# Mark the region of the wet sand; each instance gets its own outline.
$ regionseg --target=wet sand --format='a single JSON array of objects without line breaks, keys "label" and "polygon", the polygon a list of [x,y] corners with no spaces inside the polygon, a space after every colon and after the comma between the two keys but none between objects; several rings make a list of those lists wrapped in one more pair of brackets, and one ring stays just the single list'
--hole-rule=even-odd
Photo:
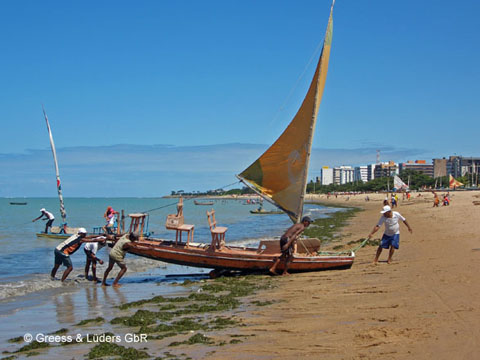
[{"label": "wet sand", "polygon": [[[377,265],[372,264],[376,248],[369,245],[358,251],[354,265],[350,270],[309,273],[276,278],[278,287],[258,295],[258,300],[276,299],[279,303],[257,310],[243,321],[247,326],[239,330],[245,334],[255,335],[242,343],[218,349],[208,358],[215,359],[382,359],[478,359],[480,332],[480,284],[478,277],[480,266],[480,207],[474,206],[473,201],[480,200],[480,192],[454,192],[450,206],[434,208],[432,193],[423,193],[409,202],[400,200],[400,205],[396,210],[406,217],[414,232],[410,234],[402,223],[400,249],[394,255],[392,264],[386,264],[387,252],[383,252]],[[325,203],[358,206],[364,208],[342,231],[344,243],[367,236],[378,220],[384,195],[370,195],[371,202],[364,202],[365,195],[326,199],[323,195],[315,199]],[[382,237],[383,229],[374,234],[374,239]]]}]

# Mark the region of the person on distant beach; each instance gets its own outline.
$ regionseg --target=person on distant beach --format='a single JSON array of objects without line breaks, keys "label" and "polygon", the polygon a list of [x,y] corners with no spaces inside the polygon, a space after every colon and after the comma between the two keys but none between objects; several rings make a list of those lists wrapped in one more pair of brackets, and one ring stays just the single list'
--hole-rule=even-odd
[{"label": "person on distant beach", "polygon": [[440,201],[436,192],[433,192],[434,198],[433,208],[434,207],[438,207],[439,205],[439,203]]},{"label": "person on distant beach", "polygon": [[389,206],[388,196],[387,198],[386,196],[383,202],[384,207],[385,206]]},{"label": "person on distant beach", "polygon": [[80,247],[82,243],[89,242],[97,242],[102,240],[86,240],[85,237],[87,233],[86,228],[79,228],[77,233],[71,236],[56,247],[54,251],[54,266],[51,272],[51,278],[54,279],[59,266],[62,264],[68,268],[63,273],[61,281],[65,281],[68,276],[73,269],[73,266],[71,261],[70,256],[77,251]]},{"label": "person on distant beach", "polygon": [[44,233],[48,233],[48,229],[51,228],[55,218],[53,214],[45,209],[46,208],[42,208],[41,210],[40,208],[41,215],[31,221],[34,222],[42,218],[42,220],[48,220],[45,226],[45,230]]},{"label": "person on distant beach", "polygon": [[276,272],[276,268],[280,262],[280,261],[284,260],[285,266],[282,276],[288,274],[288,266],[292,259],[294,250],[293,246],[299,235],[313,222],[311,218],[305,215],[300,223],[295,224],[288,229],[282,236],[280,240],[280,247],[282,255],[276,259],[273,265],[269,270],[269,272],[275,275],[279,275]]},{"label": "person on distant beach", "polygon": [[95,240],[100,240],[100,242],[93,242],[85,243],[84,247],[84,251],[86,256],[85,277],[88,281],[88,274],[91,265],[92,271],[92,281],[98,282],[98,278],[96,276],[96,266],[97,260],[100,264],[104,264],[103,260],[97,258],[96,256],[97,252],[103,248],[106,244],[106,239],[105,235],[94,239]]},{"label": "person on distant beach", "polygon": [[399,212],[393,211],[390,206],[386,205],[381,212],[382,216],[380,218],[377,224],[368,236],[368,240],[379,230],[382,224],[385,224],[385,230],[380,244],[377,250],[376,255],[374,260],[374,264],[377,264],[380,255],[383,249],[390,249],[388,258],[387,263],[390,265],[394,251],[399,248],[400,232],[399,220],[403,221],[407,227],[409,232],[412,233],[412,229],[405,219]]},{"label": "person on distant beach", "polygon": [[443,197],[443,202],[442,206],[448,206],[449,204],[449,199],[447,195],[445,194]]},{"label": "person on distant beach", "polygon": [[393,208],[397,207],[397,203],[394,195],[392,192],[391,199],[391,207]]},{"label": "person on distant beach", "polygon": [[109,259],[109,264],[105,272],[103,277],[102,286],[109,286],[106,284],[106,280],[110,272],[115,264],[116,263],[121,269],[114,281],[113,284],[114,287],[120,286],[118,282],[122,276],[126,273],[127,267],[124,260],[126,253],[131,245],[130,243],[138,240],[138,236],[134,233],[130,231],[130,234],[126,234],[121,237],[115,244],[110,252]]},{"label": "person on distant beach", "polygon": [[117,212],[110,206],[108,206],[107,209],[104,214],[104,217],[106,221],[106,225],[102,228],[106,234],[113,234],[113,230],[116,218]]}]

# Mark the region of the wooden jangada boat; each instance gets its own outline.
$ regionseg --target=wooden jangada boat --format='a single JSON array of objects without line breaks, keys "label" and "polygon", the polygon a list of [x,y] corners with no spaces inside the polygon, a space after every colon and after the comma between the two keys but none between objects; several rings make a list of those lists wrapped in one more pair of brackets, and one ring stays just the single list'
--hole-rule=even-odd
[{"label": "wooden jangada boat", "polygon": [[[268,201],[272,203],[288,215],[294,223],[300,223],[302,216],[307,181],[308,165],[317,115],[326,79],[332,36],[332,23],[333,3],[322,50],[310,87],[298,112],[287,128],[272,146],[237,177]],[[279,240],[261,241],[257,248],[242,247],[225,245],[222,241],[228,228],[218,228],[213,215],[213,222],[209,218],[212,240],[211,244],[201,244],[192,242],[194,225],[183,225],[183,216],[172,229],[177,230],[176,241],[146,238],[133,243],[129,251],[134,254],[157,260],[184,265],[222,270],[258,271],[265,272],[271,267],[275,259],[281,255]],[[337,253],[318,253],[321,242],[317,239],[299,239],[297,243],[298,253],[294,254],[293,260],[289,265],[289,271],[296,272],[347,268],[351,267],[355,256],[353,252],[342,255]],[[182,232],[188,232],[187,241],[183,243],[181,238]],[[130,226],[133,231],[139,231],[141,226]],[[276,269],[281,271],[283,263]],[[142,218],[137,224],[142,224]]]}]

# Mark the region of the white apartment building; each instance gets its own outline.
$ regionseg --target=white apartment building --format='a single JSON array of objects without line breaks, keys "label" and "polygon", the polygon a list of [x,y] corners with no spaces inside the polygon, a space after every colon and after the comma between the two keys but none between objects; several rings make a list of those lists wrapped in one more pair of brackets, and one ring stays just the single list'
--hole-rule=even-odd
[{"label": "white apartment building", "polygon": [[333,169],[326,166],[321,169],[321,185],[329,185],[333,183],[334,182],[334,178]]},{"label": "white apartment building", "polygon": [[374,176],[375,164],[373,164],[369,165],[359,166],[355,167],[354,180],[355,181],[360,181],[364,182],[364,183],[374,179]]},{"label": "white apartment building", "polygon": [[333,169],[333,183],[338,185],[343,184],[349,183],[354,181],[354,168],[350,166],[341,166]]}]

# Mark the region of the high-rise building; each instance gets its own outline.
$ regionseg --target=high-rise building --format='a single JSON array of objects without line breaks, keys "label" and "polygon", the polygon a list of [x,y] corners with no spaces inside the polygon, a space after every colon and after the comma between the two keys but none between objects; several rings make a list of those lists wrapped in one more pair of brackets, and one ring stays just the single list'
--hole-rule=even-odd
[{"label": "high-rise building", "polygon": [[324,166],[321,170],[321,182],[320,180],[321,185],[329,185],[334,183],[334,180],[333,169],[328,167],[329,166]]},{"label": "high-rise building", "polygon": [[375,167],[374,174],[374,178],[386,177],[390,177],[395,175],[399,173],[398,166],[392,161],[388,161],[390,162],[385,162],[380,164],[376,164]]},{"label": "high-rise building", "polygon": [[374,179],[374,174],[375,164],[371,164],[369,165],[364,165],[355,167],[354,180],[355,181],[359,181],[366,182],[370,181]]},{"label": "high-rise building", "polygon": [[415,162],[411,161],[407,161],[406,163],[400,163],[399,166],[399,171],[401,172],[405,170],[411,170],[416,171],[431,177],[434,177],[434,165],[432,164],[428,164],[427,165],[426,160],[415,160]]}]

